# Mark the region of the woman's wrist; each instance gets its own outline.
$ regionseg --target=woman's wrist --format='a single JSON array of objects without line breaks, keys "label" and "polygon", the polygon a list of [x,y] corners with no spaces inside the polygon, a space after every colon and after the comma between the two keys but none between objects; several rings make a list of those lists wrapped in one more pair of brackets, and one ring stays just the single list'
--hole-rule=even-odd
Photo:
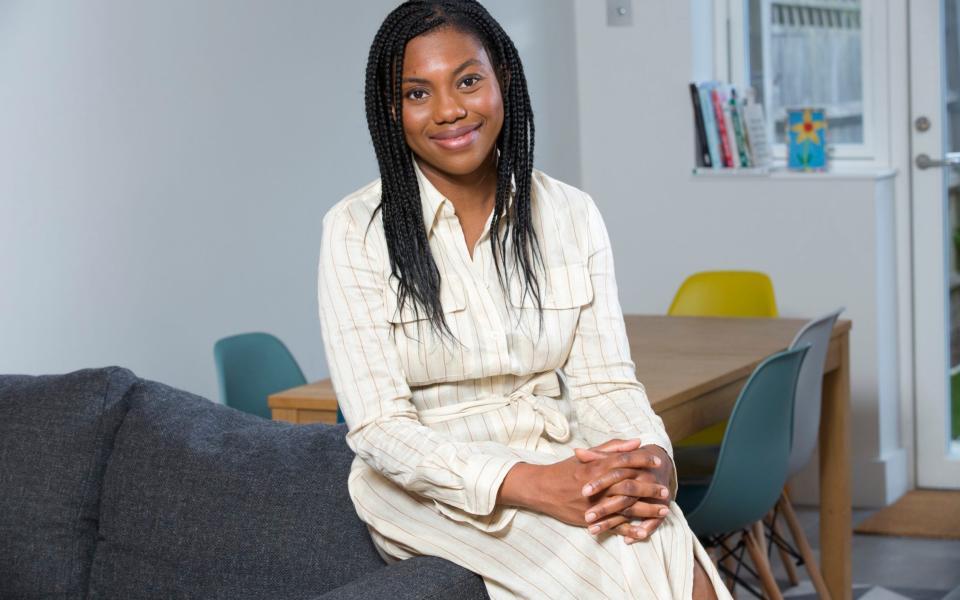
[{"label": "woman's wrist", "polygon": [[538,478],[539,473],[542,469],[541,465],[537,465],[521,462],[514,465],[507,474],[499,489],[497,499],[498,505],[526,508],[534,508],[533,504],[538,495],[537,491],[539,487]]}]

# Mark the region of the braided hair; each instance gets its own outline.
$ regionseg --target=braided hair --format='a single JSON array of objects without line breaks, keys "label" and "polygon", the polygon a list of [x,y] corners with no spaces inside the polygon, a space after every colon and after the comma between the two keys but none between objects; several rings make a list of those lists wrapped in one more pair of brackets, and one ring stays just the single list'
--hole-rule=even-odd
[{"label": "braided hair", "polygon": [[[512,41],[484,7],[475,0],[408,0],[392,11],[385,19],[374,38],[368,57],[365,85],[366,116],[380,171],[382,194],[377,210],[383,210],[383,226],[389,254],[391,275],[398,279],[398,301],[401,308],[412,298],[415,316],[423,310],[435,330],[453,335],[444,317],[439,297],[440,275],[430,248],[422,216],[421,199],[411,151],[406,144],[402,121],[402,95],[401,88],[404,51],[408,40],[444,26],[473,36],[482,44],[490,58],[499,81],[504,104],[504,121],[496,143],[498,152],[495,204],[490,229],[490,241],[500,285],[505,290],[508,283],[507,255],[512,253],[515,269],[523,273],[523,298],[530,292],[542,317],[539,282],[534,271],[536,264],[543,265],[539,244],[531,219],[531,190],[534,136],[533,114],[520,58]],[[505,224],[504,235],[500,234],[501,220]],[[513,203],[508,202],[514,184]],[[513,253],[507,252],[512,241]]]}]

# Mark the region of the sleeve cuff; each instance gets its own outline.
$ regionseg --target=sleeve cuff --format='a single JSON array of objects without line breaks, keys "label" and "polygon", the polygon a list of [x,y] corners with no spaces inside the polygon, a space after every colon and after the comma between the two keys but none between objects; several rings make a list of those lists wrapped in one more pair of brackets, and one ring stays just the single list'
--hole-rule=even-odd
[{"label": "sleeve cuff", "polygon": [[464,493],[466,497],[462,510],[445,503],[435,500],[434,504],[441,513],[456,521],[466,523],[486,532],[496,532],[508,526],[517,510],[513,507],[497,506],[496,501],[499,490],[507,474],[513,466],[523,460],[518,456],[502,456],[478,455],[475,462],[469,465],[464,477],[465,484]]}]

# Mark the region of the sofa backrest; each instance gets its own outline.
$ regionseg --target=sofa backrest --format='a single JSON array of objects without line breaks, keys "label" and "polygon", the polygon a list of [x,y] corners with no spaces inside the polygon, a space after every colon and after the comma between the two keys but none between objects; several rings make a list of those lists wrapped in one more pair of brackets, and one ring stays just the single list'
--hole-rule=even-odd
[{"label": "sofa backrest", "polygon": [[102,478],[114,439],[126,411],[127,394],[137,379],[129,370],[113,367],[102,369],[89,369],[58,376],[0,376],[0,598],[44,597],[49,598],[84,598],[87,590],[88,575],[95,548]]},{"label": "sofa backrest", "polygon": [[261,419],[156,382],[141,381],[130,391],[128,412],[119,430],[104,478],[99,537],[90,578],[90,598],[310,598],[337,587],[384,566],[364,525],[357,517],[347,490],[348,474],[354,455],[345,443],[346,426],[294,425]]}]

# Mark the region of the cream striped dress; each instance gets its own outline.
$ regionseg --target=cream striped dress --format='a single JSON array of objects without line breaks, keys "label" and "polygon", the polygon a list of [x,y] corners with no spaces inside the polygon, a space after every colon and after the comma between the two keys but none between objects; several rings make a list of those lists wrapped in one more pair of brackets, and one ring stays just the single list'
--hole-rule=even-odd
[{"label": "cream striped dress", "polygon": [[543,252],[545,273],[541,273],[542,331],[533,298],[521,294],[518,276],[511,277],[506,295],[499,285],[489,242],[490,218],[470,257],[453,205],[418,171],[425,229],[442,279],[440,301],[446,318],[459,343],[440,338],[408,305],[400,312],[379,210],[370,222],[380,198],[379,180],[340,200],[324,217],[319,269],[319,310],[326,355],[336,393],[350,431],[346,440],[355,453],[348,490],[380,553],[389,561],[425,554],[443,557],[481,575],[492,600],[515,598],[558,599],[691,598],[694,554],[705,567],[721,599],[730,596],[677,506],[650,539],[627,546],[616,533],[593,537],[585,530],[531,511],[496,505],[497,489],[515,463],[549,464],[572,456],[574,447],[591,447],[616,437],[658,445],[672,455],[672,446],[634,373],[618,297],[610,242],[601,216],[589,195],[535,170],[532,189],[532,218]]}]

